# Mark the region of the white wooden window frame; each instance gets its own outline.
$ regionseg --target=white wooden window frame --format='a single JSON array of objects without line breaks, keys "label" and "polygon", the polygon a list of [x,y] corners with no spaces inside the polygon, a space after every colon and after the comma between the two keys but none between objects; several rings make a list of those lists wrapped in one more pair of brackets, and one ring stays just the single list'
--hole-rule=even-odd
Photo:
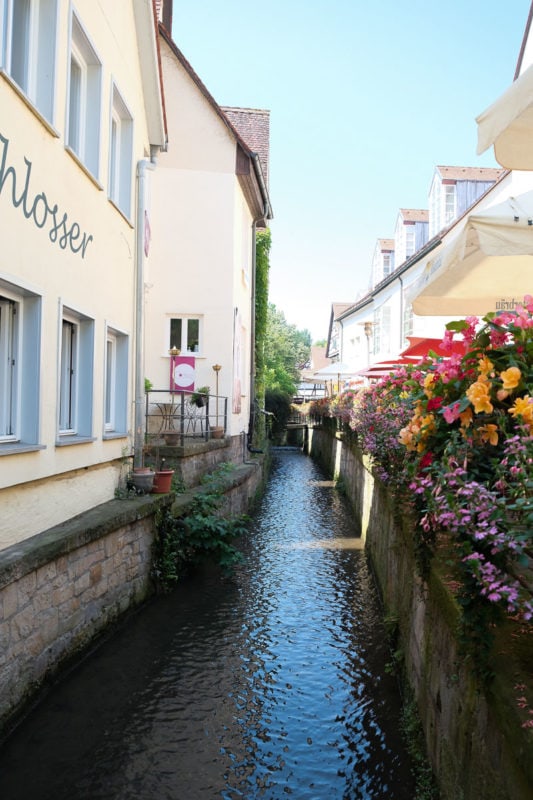
[{"label": "white wooden window frame", "polygon": [[71,31],[66,129],[67,133],[67,146],[94,177],[98,179],[100,156],[101,105],[102,85],[102,64],[89,38],[74,12],[71,18]]},{"label": "white wooden window frame", "polygon": [[125,216],[129,218],[131,213],[133,150],[133,118],[117,87],[113,84],[111,96],[112,100],[110,114],[109,173],[108,187],[109,197]]},{"label": "white wooden window frame", "polygon": [[0,66],[6,72],[22,91],[31,103],[52,124],[54,115],[57,35],[58,0],[0,0]]},{"label": "white wooden window frame", "polygon": [[129,336],[115,328],[106,325],[104,364],[105,383],[104,388],[104,439],[113,436],[127,435],[127,408]]},{"label": "white wooden window frame", "polygon": [[[195,314],[186,315],[173,314],[168,316],[165,340],[167,345],[166,352],[168,355],[168,350],[173,347],[177,347],[181,352],[182,355],[187,355],[201,357],[203,350],[203,316]],[[198,322],[198,340],[197,349],[188,349],[188,328],[190,320]],[[172,337],[171,326],[172,320],[181,320],[181,337],[180,341],[172,341]]]},{"label": "white wooden window frame", "polygon": [[41,320],[42,298],[34,293],[0,278],[0,455],[38,447],[40,400],[40,374]]},{"label": "white wooden window frame", "polygon": [[60,306],[60,314],[58,367],[58,407],[57,412],[58,444],[62,444],[92,438],[93,389],[94,371],[94,320],[72,309]]}]

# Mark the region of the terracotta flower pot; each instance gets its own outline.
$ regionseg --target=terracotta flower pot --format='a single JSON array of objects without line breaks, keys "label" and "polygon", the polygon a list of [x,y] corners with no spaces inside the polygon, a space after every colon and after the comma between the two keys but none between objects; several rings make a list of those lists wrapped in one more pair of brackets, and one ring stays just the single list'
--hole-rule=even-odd
[{"label": "terracotta flower pot", "polygon": [[214,426],[210,427],[210,437],[214,439],[220,439],[224,438],[224,430],[223,426]]},{"label": "terracotta flower pot", "polygon": [[172,477],[174,473],[174,470],[161,470],[155,472],[155,475],[153,483],[152,493],[166,493],[170,492],[171,488]]}]

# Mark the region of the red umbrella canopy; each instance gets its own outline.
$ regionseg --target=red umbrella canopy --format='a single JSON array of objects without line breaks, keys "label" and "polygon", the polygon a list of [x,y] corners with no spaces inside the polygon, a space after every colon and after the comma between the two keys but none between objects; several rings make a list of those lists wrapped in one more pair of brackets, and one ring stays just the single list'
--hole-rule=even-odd
[{"label": "red umbrella canopy", "polygon": [[430,350],[434,352],[439,356],[447,357],[452,353],[460,355],[465,354],[465,344],[461,341],[452,341],[451,346],[451,351],[443,347],[442,339],[408,336],[410,344],[407,348],[402,351],[401,356],[408,356],[423,357],[427,355]]}]

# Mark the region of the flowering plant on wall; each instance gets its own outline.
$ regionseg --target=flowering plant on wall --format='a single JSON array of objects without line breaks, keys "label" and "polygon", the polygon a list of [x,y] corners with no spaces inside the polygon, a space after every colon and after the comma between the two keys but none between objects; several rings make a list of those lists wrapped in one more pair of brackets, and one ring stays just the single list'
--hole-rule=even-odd
[{"label": "flowering plant on wall", "polygon": [[[418,515],[419,529],[416,545],[427,559],[435,549],[438,531],[449,538],[459,570],[459,598],[465,609],[473,604],[489,613],[499,608],[528,622],[533,618],[531,589],[533,505],[533,299],[529,295],[513,312],[490,313],[481,320],[473,317],[447,324],[444,342],[451,352],[447,359],[431,354],[416,365],[399,368],[388,377],[359,392],[347,413],[341,398],[336,404],[350,428],[356,432],[360,448],[370,456],[376,473],[395,493],[397,498],[411,503]],[[463,342],[464,354],[451,354],[452,343]]]}]

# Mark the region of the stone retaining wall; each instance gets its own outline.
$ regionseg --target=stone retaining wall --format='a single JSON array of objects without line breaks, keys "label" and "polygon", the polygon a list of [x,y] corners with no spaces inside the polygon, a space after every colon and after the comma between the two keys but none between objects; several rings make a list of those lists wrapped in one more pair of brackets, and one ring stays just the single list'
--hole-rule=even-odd
[{"label": "stone retaining wall", "polygon": [[[123,613],[141,603],[153,590],[150,573],[153,540],[155,532],[154,515],[157,507],[174,503],[174,495],[149,495],[127,500],[113,500],[22,542],[0,551],[0,732],[9,725],[44,683],[67,661],[75,656]],[[224,513],[240,513],[248,509],[263,480],[263,463],[257,461],[240,465],[229,475]],[[175,513],[185,517],[194,493],[178,495],[174,505]]]},{"label": "stone retaining wall", "polygon": [[[510,632],[503,629],[493,659],[494,681],[487,687],[478,682],[466,659],[459,652],[457,633],[460,611],[455,599],[448,590],[436,562],[427,582],[421,582],[416,565],[409,520],[401,517],[393,504],[385,486],[375,480],[357,449],[344,443],[342,435],[316,427],[309,432],[309,452],[341,480],[355,510],[355,524],[361,531],[376,574],[387,615],[398,623],[399,645],[408,681],[415,696],[426,740],[428,754],[438,780],[443,800],[530,800],[533,788],[533,730],[523,727],[513,686],[524,679],[520,665],[511,658]],[[526,679],[531,680],[530,663]]]}]

